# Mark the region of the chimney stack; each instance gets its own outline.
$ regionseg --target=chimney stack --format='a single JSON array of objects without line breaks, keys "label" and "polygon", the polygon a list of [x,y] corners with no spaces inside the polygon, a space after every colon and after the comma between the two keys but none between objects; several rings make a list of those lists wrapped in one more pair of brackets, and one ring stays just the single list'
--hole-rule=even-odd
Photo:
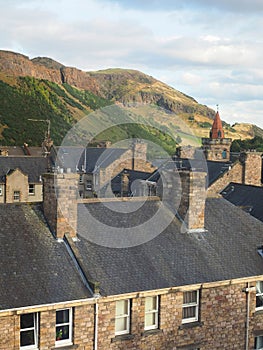
[{"label": "chimney stack", "polygon": [[183,222],[182,231],[203,231],[204,229],[205,212],[206,190],[206,173],[202,171],[179,169],[174,169],[172,170],[164,171],[162,178],[164,183],[162,184],[163,190],[163,200],[168,203],[169,207],[174,211]]},{"label": "chimney stack", "polygon": [[77,208],[78,186],[79,175],[75,173],[62,173],[60,174],[54,173],[43,174],[43,202],[44,214],[51,230],[57,239],[62,239],[67,232],[72,237],[76,237],[77,227]]},{"label": "chimney stack", "polygon": [[248,185],[261,186],[262,184],[262,177],[263,171],[262,166],[263,162],[262,157],[262,152],[241,152],[239,160],[243,167],[242,172],[242,183]]}]

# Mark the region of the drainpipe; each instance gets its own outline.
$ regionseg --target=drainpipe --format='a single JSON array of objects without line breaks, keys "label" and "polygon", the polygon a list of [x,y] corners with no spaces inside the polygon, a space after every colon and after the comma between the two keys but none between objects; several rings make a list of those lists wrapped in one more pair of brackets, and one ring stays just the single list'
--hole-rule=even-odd
[{"label": "drainpipe", "polygon": [[98,348],[98,314],[99,308],[98,301],[98,297],[96,297],[95,302],[95,314],[94,331],[94,350],[97,350]]},{"label": "drainpipe", "polygon": [[246,314],[246,341],[245,350],[249,350],[249,332],[250,312],[250,293],[251,291],[255,291],[255,287],[250,287],[250,282],[247,283],[247,288],[245,288],[246,296],[246,303],[247,307]]}]

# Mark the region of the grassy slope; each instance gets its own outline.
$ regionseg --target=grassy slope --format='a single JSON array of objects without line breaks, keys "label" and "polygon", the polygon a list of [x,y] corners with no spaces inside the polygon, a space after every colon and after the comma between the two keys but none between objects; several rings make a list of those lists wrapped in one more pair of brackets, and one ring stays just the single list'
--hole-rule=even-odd
[{"label": "grassy slope", "polygon": [[[40,145],[46,130],[46,123],[37,123],[28,121],[28,119],[50,119],[52,138],[56,144],[60,144],[64,136],[74,123],[91,112],[116,102],[124,103],[127,114],[131,117],[130,127],[120,125],[114,129],[105,130],[98,138],[105,140],[110,139],[115,142],[121,139],[134,137],[146,138],[158,144],[170,153],[173,153],[177,141],[181,141],[184,145],[190,144],[195,145],[200,144],[200,137],[208,137],[214,113],[211,109],[199,104],[192,98],[147,75],[133,70],[109,69],[102,71],[87,73],[98,81],[100,88],[99,97],[89,91],[82,90],[67,84],[59,85],[49,81],[36,79],[29,77],[13,77],[7,76],[0,72],[0,136],[1,144],[19,145],[26,142],[32,145]],[[263,130],[251,125],[237,124],[234,128],[224,124],[225,135],[234,139],[242,139],[263,134]],[[90,129],[98,130],[103,118],[100,116],[93,119]],[[155,105],[148,106],[149,102]],[[111,116],[106,117],[111,121]],[[78,142],[77,136],[74,142]],[[53,62],[47,64],[52,66]]]}]

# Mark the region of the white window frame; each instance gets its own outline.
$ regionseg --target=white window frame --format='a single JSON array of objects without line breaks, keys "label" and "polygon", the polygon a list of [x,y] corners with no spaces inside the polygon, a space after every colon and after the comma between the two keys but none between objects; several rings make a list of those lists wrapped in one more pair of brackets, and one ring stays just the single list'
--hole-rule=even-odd
[{"label": "white window frame", "polygon": [[[263,281],[257,281],[256,284],[256,304],[257,306],[257,300],[259,297],[262,301],[262,305],[258,307],[256,306],[256,310],[262,310],[263,308]],[[261,288],[260,289],[260,284],[262,284]]]},{"label": "white window frame", "polygon": [[[122,300],[116,301],[115,316],[115,334],[116,336],[119,335],[129,334],[130,332],[130,308],[131,306],[130,299],[124,299],[126,300]],[[123,302],[127,303],[127,314],[123,314],[117,315],[117,305],[119,302]],[[119,319],[126,319],[126,325],[127,325],[126,329],[125,329],[121,331],[117,331],[116,328],[116,320],[118,320]]]},{"label": "white window frame", "polygon": [[30,183],[28,189],[28,194],[31,196],[35,195],[35,184]]},{"label": "white window frame", "polygon": [[21,192],[17,190],[16,189],[13,193],[13,201],[16,202],[20,202],[21,196]]},{"label": "white window frame", "polygon": [[[145,297],[145,314],[144,325],[145,325],[144,329],[147,330],[158,329],[159,325],[159,296],[151,296],[149,297]],[[156,307],[157,308],[153,309],[146,310],[146,299],[148,298],[154,299],[156,300],[155,305],[156,303]],[[152,325],[148,326],[146,326],[146,316],[148,315],[153,315],[154,319],[154,323]]]},{"label": "white window frame", "polygon": [[[196,301],[194,302],[187,303],[183,303],[182,308],[182,322],[183,324],[188,323],[194,322],[198,321],[199,315],[199,299],[200,295],[199,290],[190,290],[192,291],[187,291],[183,292],[184,294],[189,292],[191,293],[196,292]],[[191,307],[195,307],[195,317],[183,318],[183,313],[184,309],[189,308]]]},{"label": "white window frame", "polygon": [[87,180],[86,185],[86,189],[87,191],[91,191],[92,189],[92,181],[91,180]]},{"label": "white window frame", "polygon": [[20,349],[26,350],[33,349],[37,349],[38,347],[38,343],[39,325],[39,320],[38,313],[31,313],[29,314],[33,314],[33,319],[34,323],[33,327],[25,328],[21,328],[21,318],[25,315],[29,315],[27,314],[21,314],[20,317],[20,338],[21,340],[21,335],[23,332],[34,331],[34,340],[35,344],[22,346],[20,342]]},{"label": "white window frame", "polygon": [[60,309],[56,310],[56,313],[62,311],[68,310],[69,314],[69,321],[64,323],[56,323],[55,327],[56,333],[56,337],[57,339],[57,327],[65,326],[69,326],[69,338],[67,339],[58,340],[56,339],[55,342],[55,346],[58,347],[64,346],[67,345],[72,345],[72,308],[63,308],[65,309]]},{"label": "white window frame", "polygon": [[[255,338],[255,342],[254,346],[255,350],[262,350],[263,348],[263,339],[263,335],[259,336],[256,336]],[[260,347],[259,341],[262,345],[260,348],[259,345]]]}]

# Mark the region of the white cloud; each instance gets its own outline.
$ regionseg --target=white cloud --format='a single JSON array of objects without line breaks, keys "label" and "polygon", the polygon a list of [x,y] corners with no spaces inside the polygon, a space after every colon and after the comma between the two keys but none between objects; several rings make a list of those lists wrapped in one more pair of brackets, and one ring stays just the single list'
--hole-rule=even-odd
[{"label": "white cloud", "polygon": [[[263,48],[261,34],[263,30],[263,21],[259,15],[263,7],[263,2],[255,0],[247,1],[224,0],[220,1],[211,0],[167,1],[146,1],[74,0],[59,0],[55,2],[50,0],[13,0],[6,2],[0,0],[1,8],[0,37],[0,45],[2,49],[8,49],[20,52],[30,56],[49,56],[64,64],[87,70],[93,70],[111,67],[119,67],[139,69],[173,86],[177,89],[214,108],[217,103],[221,104],[234,115],[233,107],[244,108],[245,114],[251,116],[247,109],[250,108],[258,124],[263,127],[263,123],[259,118],[263,104],[254,102],[260,100],[263,92],[263,72],[262,67]],[[238,11],[234,12],[235,7],[239,7]]]}]

